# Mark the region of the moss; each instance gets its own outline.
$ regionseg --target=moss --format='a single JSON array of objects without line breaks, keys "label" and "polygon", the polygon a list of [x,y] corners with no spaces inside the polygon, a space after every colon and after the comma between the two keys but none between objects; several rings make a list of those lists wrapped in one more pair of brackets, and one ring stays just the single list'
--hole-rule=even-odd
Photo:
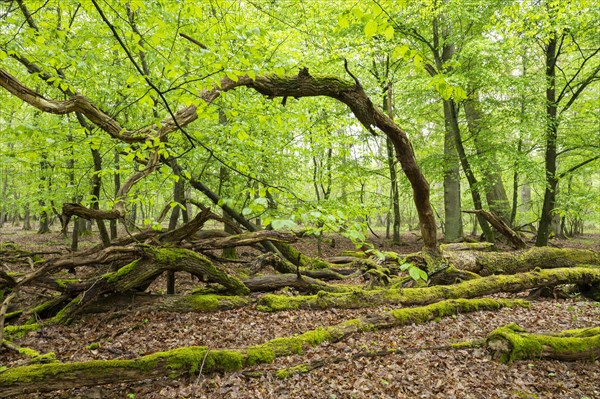
[{"label": "moss", "polygon": [[68,315],[73,313],[72,309],[78,306],[81,298],[77,297],[72,300],[64,307],[53,317],[47,323],[54,324],[70,324],[72,320]]},{"label": "moss", "polygon": [[297,309],[322,309],[330,307],[347,308],[359,308],[383,304],[408,305],[427,304],[447,299],[470,298],[500,292],[515,292],[534,287],[539,284],[554,285],[567,283],[578,280],[600,281],[600,269],[580,268],[563,268],[561,269],[546,269],[539,272],[532,272],[506,276],[502,275],[479,278],[448,286],[435,286],[431,287],[377,290],[363,290],[357,289],[350,293],[332,293],[322,292],[317,295],[299,296],[280,296],[271,294],[263,296],[259,301],[258,309],[264,311],[275,311]]},{"label": "moss", "polygon": [[117,271],[109,273],[103,275],[102,278],[109,283],[113,283],[119,280],[133,271],[138,265],[140,260],[138,259],[118,269]]},{"label": "moss", "polygon": [[151,252],[156,261],[160,263],[170,264],[174,264],[187,258],[192,254],[194,254],[194,252],[185,249],[177,248],[154,248],[148,247],[147,251]]},{"label": "moss", "polygon": [[300,364],[300,365],[294,366],[292,367],[279,370],[275,374],[277,378],[281,379],[285,379],[290,377],[291,376],[299,374],[303,374],[307,373],[311,370],[308,364]]},{"label": "moss", "polygon": [[21,338],[27,333],[31,331],[35,331],[40,328],[39,324],[35,323],[31,324],[11,326],[5,326],[3,332],[4,330],[4,334],[8,339],[8,337],[13,338]]},{"label": "moss", "polygon": [[310,261],[310,268],[316,270],[327,269],[332,265],[318,258],[312,258]]},{"label": "moss", "polygon": [[[562,355],[579,354],[585,354],[589,352],[592,361],[597,354],[597,348],[600,348],[600,334],[589,335],[591,331],[579,331],[583,336],[565,336],[564,334],[552,335],[530,334],[516,324],[512,323],[511,324],[501,327],[493,331],[488,335],[487,340],[488,345],[495,349],[494,341],[508,342],[508,346],[497,354],[498,360],[504,363],[512,363],[513,361],[525,359],[535,359],[539,358],[546,353],[552,353],[552,357],[558,358]],[[568,334],[573,334],[572,329]],[[594,350],[596,350],[596,355],[594,355]]]},{"label": "moss", "polygon": [[44,354],[42,354],[34,349],[25,347],[19,348],[19,353],[28,357],[31,358],[31,362],[36,364],[51,363],[57,362],[55,353],[51,352]]},{"label": "moss", "polygon": [[190,305],[194,311],[206,311],[204,312],[216,311],[226,309],[230,309],[245,306],[249,303],[247,300],[241,297],[235,296],[222,296],[211,294],[205,295],[194,295],[182,297],[178,301],[185,301],[185,303]]},{"label": "moss", "polygon": [[56,279],[55,281],[58,286],[59,287],[65,289],[70,284],[74,284],[79,283],[82,281],[79,279]]},{"label": "moss", "polygon": [[100,344],[98,342],[94,342],[90,344],[85,347],[90,350],[95,350],[99,348],[100,348]]}]

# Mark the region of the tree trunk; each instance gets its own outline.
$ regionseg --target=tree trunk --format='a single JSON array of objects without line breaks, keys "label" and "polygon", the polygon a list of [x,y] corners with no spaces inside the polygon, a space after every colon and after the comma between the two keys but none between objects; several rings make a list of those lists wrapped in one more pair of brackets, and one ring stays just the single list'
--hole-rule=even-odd
[{"label": "tree trunk", "polygon": [[[387,161],[390,177],[391,190],[390,191],[391,197],[390,199],[392,212],[392,244],[396,245],[400,245],[400,207],[398,183],[398,179],[396,171],[396,161],[394,157],[394,151],[392,143],[390,139],[386,137]],[[384,95],[384,106],[390,119],[393,119],[393,100],[392,83],[390,82]]]},{"label": "tree trunk", "polygon": [[448,101],[444,101],[445,128],[444,143],[444,178],[443,182],[444,192],[444,242],[454,242],[462,240],[464,235],[463,230],[461,212],[460,171],[459,173],[459,159],[457,155],[455,133],[451,124],[450,105]]},{"label": "tree trunk", "polygon": [[[492,149],[488,148],[482,135],[482,118],[481,113],[478,108],[478,100],[475,96],[465,102],[464,107],[468,127],[469,131],[473,137],[476,151],[482,165],[482,170],[484,177],[484,188],[489,209],[497,215],[506,223],[511,226],[510,203],[502,180],[501,171],[495,153]],[[476,187],[471,186],[471,190],[476,189]]]},{"label": "tree trunk", "polygon": [[[114,187],[115,199],[118,194],[121,187],[120,170],[120,161],[119,152],[115,150],[114,155],[115,170],[114,177]],[[110,220],[109,224],[110,226],[110,237],[112,241],[118,238],[118,220]]]},{"label": "tree trunk", "polygon": [[564,284],[586,284],[600,282],[600,268],[590,268],[576,267],[574,268],[562,268],[510,275],[495,275],[479,278],[448,286],[436,286],[424,288],[413,288],[378,290],[357,290],[352,293],[330,293],[322,292],[317,295],[292,297],[288,296],[266,294],[258,302],[263,309],[274,311],[298,309],[355,308],[361,308],[380,305],[422,305],[446,299],[461,298],[471,298],[503,292],[520,292],[534,288],[554,286]]},{"label": "tree trunk", "polygon": [[[91,194],[92,200],[91,205],[91,209],[100,210],[99,203],[101,188],[101,179],[100,174],[102,170],[102,160],[101,155],[99,149],[92,148],[91,151],[93,159],[94,170],[92,177],[92,190]],[[101,219],[95,219],[99,231],[100,237],[102,241],[104,246],[110,246],[110,237],[103,220]]]},{"label": "tree trunk", "polygon": [[[469,184],[473,202],[475,209],[479,211],[483,210],[481,198],[478,189],[478,184],[466,155],[458,123],[458,108],[452,99],[451,99],[444,102],[444,107],[446,123],[446,127],[451,133],[453,137],[456,150],[464,172]],[[494,234],[483,214],[477,213],[476,215],[485,237],[488,242],[495,242]],[[462,227],[462,220],[461,222],[461,229]]]},{"label": "tree trunk", "polygon": [[546,81],[546,123],[545,170],[545,186],[543,203],[540,221],[535,246],[546,246],[549,239],[555,201],[555,192],[557,185],[556,167],[558,123],[557,114],[556,89],[556,77],[557,43],[556,34],[552,33],[545,49],[546,63],[545,69]]}]

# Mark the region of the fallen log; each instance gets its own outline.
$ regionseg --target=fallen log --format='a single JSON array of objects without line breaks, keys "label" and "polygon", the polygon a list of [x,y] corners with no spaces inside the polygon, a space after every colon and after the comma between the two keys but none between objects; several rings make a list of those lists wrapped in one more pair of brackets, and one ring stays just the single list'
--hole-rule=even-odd
[{"label": "fallen log", "polygon": [[486,299],[466,300],[461,299],[440,302],[432,305],[417,308],[399,309],[368,315],[331,326],[319,327],[296,336],[276,338],[263,344],[241,349],[211,349],[200,346],[174,349],[166,352],[160,352],[130,360],[97,360],[82,362],[33,365],[12,368],[0,373],[0,389],[5,398],[35,392],[47,392],[59,389],[66,389],[115,383],[125,383],[166,376],[174,377],[189,374],[239,370],[246,367],[261,363],[271,363],[275,358],[303,352],[305,348],[319,345],[325,342],[339,341],[353,334],[411,324],[422,324],[435,319],[468,312],[499,309],[503,307],[527,307],[529,302],[521,300],[500,300]]},{"label": "fallen log", "polygon": [[492,358],[503,363],[511,363],[516,360],[535,359],[554,359],[564,361],[572,361],[585,360],[592,361],[600,359],[600,327],[575,330],[569,330],[553,334],[537,334],[529,333],[516,324],[512,323],[506,326],[501,327],[489,333],[486,340],[486,347],[491,354]]},{"label": "fallen log", "polygon": [[138,311],[142,309],[166,311],[178,313],[197,312],[212,312],[235,309],[247,306],[251,303],[248,299],[240,296],[225,296],[210,294],[174,295],[162,295],[137,292],[114,293],[88,305],[84,312],[87,313],[103,313],[117,309],[124,310],[131,308]]},{"label": "fallen log", "polygon": [[341,286],[329,285],[319,280],[306,276],[299,276],[295,274],[278,274],[276,275],[271,275],[259,276],[243,280],[242,281],[251,292],[272,292],[287,287],[292,288],[305,293],[316,293],[320,291],[333,292],[348,292],[349,289]]},{"label": "fallen log", "polygon": [[538,271],[513,275],[496,275],[465,281],[461,283],[447,286],[436,286],[421,288],[387,289],[381,290],[362,290],[356,289],[349,293],[336,293],[320,292],[316,295],[306,296],[288,296],[268,294],[263,296],[259,301],[258,309],[265,311],[273,311],[297,309],[354,308],[360,308],[387,304],[400,305],[423,305],[447,299],[458,298],[473,298],[501,292],[519,292],[534,288],[545,286],[549,287],[564,284],[588,284],[600,281],[600,269],[579,267],[565,268]]},{"label": "fallen log", "polygon": [[203,279],[223,285],[230,293],[244,295],[250,292],[248,288],[237,278],[230,276],[216,268],[207,258],[192,251],[178,248],[167,248],[143,247],[141,257],[114,272],[105,274],[99,278],[87,289],[79,294],[77,298],[59,312],[60,323],[68,323],[73,317],[82,312],[85,306],[93,302],[102,296],[112,293],[122,293],[133,290],[139,289],[143,290],[155,279],[165,271],[184,271]]},{"label": "fallen log", "polygon": [[564,249],[544,247],[535,247],[525,251],[510,252],[453,251],[444,251],[444,257],[456,268],[476,273],[482,276],[488,276],[494,274],[511,274],[528,271],[538,268],[545,269],[571,267],[584,264],[589,265],[600,265],[600,254],[594,251],[588,250],[566,248]]}]

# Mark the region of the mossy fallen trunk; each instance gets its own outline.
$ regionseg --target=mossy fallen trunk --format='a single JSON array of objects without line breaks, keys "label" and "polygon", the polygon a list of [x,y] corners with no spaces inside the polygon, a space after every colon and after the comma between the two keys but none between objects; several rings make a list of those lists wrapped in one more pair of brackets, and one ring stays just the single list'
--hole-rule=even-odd
[{"label": "mossy fallen trunk", "polygon": [[265,311],[274,311],[296,309],[359,308],[388,304],[399,305],[422,305],[437,302],[445,299],[460,298],[473,298],[501,292],[519,292],[538,287],[553,286],[564,284],[588,284],[600,281],[600,269],[584,268],[562,268],[560,269],[543,270],[513,275],[495,275],[463,282],[455,285],[418,288],[375,290],[363,290],[357,289],[350,293],[334,293],[320,292],[316,295],[306,296],[286,296],[267,294],[260,299],[258,309]]},{"label": "mossy fallen trunk", "polygon": [[553,334],[531,334],[512,322],[511,324],[497,329],[488,334],[486,341],[486,346],[493,359],[505,363],[510,363],[517,360],[534,359],[544,358],[565,361],[587,360],[592,361],[600,359],[600,327],[576,330],[569,330]]},{"label": "mossy fallen trunk", "polygon": [[107,294],[118,293],[145,289],[152,281],[165,271],[185,271],[199,277],[204,277],[210,282],[215,282],[221,284],[232,294],[244,295],[249,293],[248,288],[237,278],[230,276],[216,268],[207,258],[187,249],[145,247],[143,257],[134,261],[114,272],[103,275],[69,304],[62,309],[55,317],[59,318],[61,323],[66,324],[75,316],[85,311],[85,307],[99,299]]},{"label": "mossy fallen trunk", "polygon": [[219,371],[233,371],[261,363],[271,363],[275,358],[303,352],[305,348],[319,345],[327,341],[338,341],[356,333],[417,323],[424,323],[442,317],[481,310],[491,310],[507,307],[528,306],[528,302],[522,300],[464,299],[445,301],[431,305],[417,308],[399,309],[369,315],[330,326],[316,328],[300,335],[273,339],[263,344],[241,349],[210,349],[201,346],[182,348],[161,352],[130,360],[114,360],[34,365],[13,368],[0,373],[0,390],[5,397],[35,392],[44,392],[88,386],[94,386],[112,383],[124,383],[165,376],[174,377],[201,372],[204,374]]},{"label": "mossy fallen trunk", "polygon": [[476,273],[482,276],[487,276],[495,274],[512,274],[529,271],[538,268],[546,269],[553,268],[573,267],[584,264],[589,265],[600,265],[600,254],[590,250],[575,249],[567,248],[563,249],[544,247],[536,247],[525,251],[511,252],[456,251],[444,251],[444,255],[452,265],[457,268]]},{"label": "mossy fallen trunk", "polygon": [[243,280],[243,282],[248,289],[252,292],[270,292],[285,288],[292,288],[300,292],[309,293],[316,293],[320,291],[333,292],[349,292],[349,288],[337,285],[330,285],[316,279],[306,276],[298,276],[295,274],[279,274],[273,275],[259,276]]},{"label": "mossy fallen trunk", "polygon": [[119,293],[110,295],[87,306],[84,313],[101,313],[117,309],[126,309],[131,308],[137,311],[142,310],[158,310],[178,313],[195,312],[212,312],[235,309],[250,305],[250,301],[246,298],[238,296],[223,296],[210,294],[206,295],[162,295],[134,292],[128,292],[126,293]]}]

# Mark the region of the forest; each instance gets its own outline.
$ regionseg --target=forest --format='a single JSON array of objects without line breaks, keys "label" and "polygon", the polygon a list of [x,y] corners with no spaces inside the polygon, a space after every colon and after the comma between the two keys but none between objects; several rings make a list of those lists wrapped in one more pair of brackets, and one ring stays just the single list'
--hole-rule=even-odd
[{"label": "forest", "polygon": [[0,398],[600,398],[600,6],[593,0],[2,0],[0,8]]}]

